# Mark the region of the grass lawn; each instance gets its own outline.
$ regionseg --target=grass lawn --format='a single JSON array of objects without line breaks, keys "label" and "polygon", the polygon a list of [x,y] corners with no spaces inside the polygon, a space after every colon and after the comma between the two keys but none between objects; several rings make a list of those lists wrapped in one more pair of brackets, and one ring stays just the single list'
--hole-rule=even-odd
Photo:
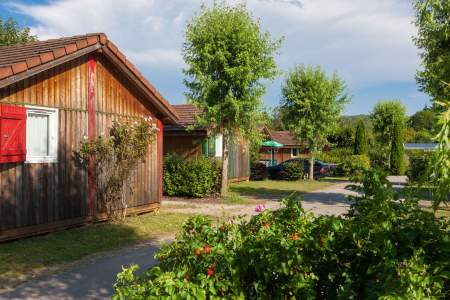
[{"label": "grass lawn", "polygon": [[244,196],[267,198],[283,198],[295,192],[304,193],[322,189],[330,186],[336,184],[336,180],[310,181],[288,181],[268,180],[263,181],[251,181],[235,183],[230,184],[229,191],[240,196],[246,197]]},{"label": "grass lawn", "polygon": [[129,217],[122,223],[105,223],[56,232],[46,235],[0,244],[0,289],[4,284],[13,282],[27,274],[40,272],[49,267],[68,262],[72,262],[91,254],[123,247],[134,244],[140,241],[150,240],[162,235],[173,233],[179,230],[183,222],[192,215],[166,212],[162,212],[158,215],[149,214]]}]

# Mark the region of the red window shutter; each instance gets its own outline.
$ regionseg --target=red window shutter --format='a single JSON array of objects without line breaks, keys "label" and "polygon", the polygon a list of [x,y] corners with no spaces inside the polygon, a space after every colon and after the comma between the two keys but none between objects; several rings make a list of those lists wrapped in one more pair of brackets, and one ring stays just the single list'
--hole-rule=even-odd
[{"label": "red window shutter", "polygon": [[26,118],[27,116],[25,107],[8,105],[0,105],[0,163],[22,162],[26,160]]}]

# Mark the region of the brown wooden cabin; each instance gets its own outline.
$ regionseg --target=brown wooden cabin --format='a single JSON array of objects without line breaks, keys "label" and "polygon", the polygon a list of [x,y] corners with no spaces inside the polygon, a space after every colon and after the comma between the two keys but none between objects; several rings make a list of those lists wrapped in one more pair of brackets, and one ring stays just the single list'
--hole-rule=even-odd
[{"label": "brown wooden cabin", "polygon": [[[185,104],[181,105],[172,105],[179,118],[178,125],[169,125],[164,127],[164,154],[176,154],[187,159],[192,159],[204,155],[221,159],[222,155],[222,137],[219,135],[213,136],[204,128],[197,128],[192,130],[188,130],[188,126],[193,126],[196,122],[196,116],[201,113],[196,107],[190,104]],[[228,177],[230,181],[243,181],[249,179],[250,169],[250,159],[248,145],[247,141],[242,140],[230,143],[229,152]]]},{"label": "brown wooden cabin", "polygon": [[163,124],[176,124],[177,116],[169,104],[105,35],[100,33],[0,47],[0,241],[51,231],[56,229],[104,219],[106,215],[97,209],[95,166],[91,165],[87,168],[80,167],[74,158],[74,151],[78,150],[84,135],[91,139],[108,133],[113,120],[132,120],[140,117],[151,116],[161,131],[150,147],[148,157],[138,167],[133,176],[134,193],[128,195],[129,213],[147,212],[159,208],[162,194],[162,146]]},{"label": "brown wooden cabin", "polygon": [[[294,158],[304,158],[308,157],[309,153],[308,147],[296,139],[296,138],[293,134],[288,131],[275,131],[264,127],[263,130],[267,140],[272,140],[284,145],[284,147],[274,148],[275,154],[275,158],[274,165],[279,164],[289,159]],[[260,150],[260,161],[264,163],[268,166],[271,164],[272,156],[272,147],[266,147],[262,146]]]}]

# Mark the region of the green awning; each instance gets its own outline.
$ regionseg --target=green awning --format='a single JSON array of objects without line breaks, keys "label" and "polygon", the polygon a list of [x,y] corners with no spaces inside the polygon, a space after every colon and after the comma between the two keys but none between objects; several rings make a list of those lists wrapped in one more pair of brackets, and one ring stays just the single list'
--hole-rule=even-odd
[{"label": "green awning", "polygon": [[284,145],[275,141],[271,140],[267,141],[266,141],[262,143],[262,146],[271,147],[283,147]]}]

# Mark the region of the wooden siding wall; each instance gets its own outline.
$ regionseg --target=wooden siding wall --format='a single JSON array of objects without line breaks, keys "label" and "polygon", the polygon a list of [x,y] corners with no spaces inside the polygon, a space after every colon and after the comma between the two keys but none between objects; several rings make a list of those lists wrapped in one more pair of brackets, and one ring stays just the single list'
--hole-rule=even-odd
[{"label": "wooden siding wall", "polygon": [[245,141],[237,141],[230,144],[229,155],[228,173],[228,178],[232,180],[232,181],[247,180],[250,174],[250,159],[248,146]]},{"label": "wooden siding wall", "polygon": [[[127,80],[124,75],[119,72],[105,59],[101,57],[97,64],[97,94],[96,98],[97,108],[97,115],[96,119],[97,125],[97,135],[109,135],[109,128],[111,128],[113,121],[126,120],[134,122],[136,117],[148,115],[154,117],[150,112],[155,110],[151,107],[146,107],[136,99],[144,99],[144,97],[136,92]],[[132,178],[133,193],[128,198],[129,207],[135,207],[160,202],[159,188],[158,157],[157,138],[150,146],[148,155],[144,162],[139,165]]]},{"label": "wooden siding wall", "polygon": [[186,159],[193,159],[198,157],[202,155],[202,140],[206,138],[206,135],[203,137],[188,135],[174,135],[170,136],[166,134],[164,137],[164,154],[170,154],[174,153]]},{"label": "wooden siding wall", "polygon": [[[87,219],[87,172],[77,164],[73,154],[78,150],[83,137],[87,135],[87,55],[29,78],[0,90],[0,104],[23,104],[59,108],[58,133],[58,163],[33,164],[23,163],[0,164],[0,240],[20,236],[39,231],[43,232],[48,228],[80,223]],[[97,66],[97,122],[98,134],[106,134],[113,120],[120,118],[127,118],[147,114],[146,108],[137,100],[142,96],[132,92],[131,84],[116,72],[112,71],[113,67],[100,57]],[[130,207],[143,205],[160,201],[157,161],[157,144],[155,140],[145,161],[138,168],[133,177],[135,192],[130,199]]]}]

